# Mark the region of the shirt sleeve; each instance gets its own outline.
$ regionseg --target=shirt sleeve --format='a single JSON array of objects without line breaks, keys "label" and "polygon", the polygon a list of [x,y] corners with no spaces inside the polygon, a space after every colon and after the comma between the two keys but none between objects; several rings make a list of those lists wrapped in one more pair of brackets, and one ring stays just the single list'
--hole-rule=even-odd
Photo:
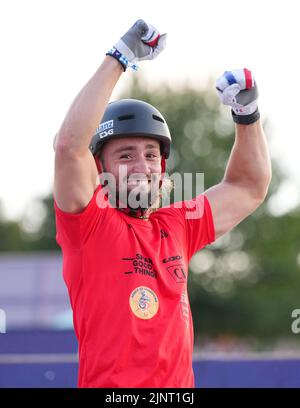
[{"label": "shirt sleeve", "polygon": [[98,186],[89,204],[79,213],[69,213],[61,210],[54,199],[54,205],[56,221],[56,240],[57,242],[63,250],[80,250],[89,238],[97,226],[101,222],[103,215],[103,206],[99,205],[99,200],[101,200],[101,186]]},{"label": "shirt sleeve", "polygon": [[210,204],[207,198],[203,193],[192,200],[182,202],[182,215],[184,219],[186,233],[187,251],[189,260],[197,251],[216,240],[215,239],[215,231],[212,213]]}]

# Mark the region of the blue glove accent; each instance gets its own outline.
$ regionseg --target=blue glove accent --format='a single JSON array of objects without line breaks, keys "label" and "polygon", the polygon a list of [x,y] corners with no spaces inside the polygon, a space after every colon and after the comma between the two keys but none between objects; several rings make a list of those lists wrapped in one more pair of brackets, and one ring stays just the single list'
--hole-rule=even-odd
[{"label": "blue glove accent", "polygon": [[229,71],[225,71],[224,74],[225,77],[229,84],[230,85],[237,83],[237,82],[233,74]]}]

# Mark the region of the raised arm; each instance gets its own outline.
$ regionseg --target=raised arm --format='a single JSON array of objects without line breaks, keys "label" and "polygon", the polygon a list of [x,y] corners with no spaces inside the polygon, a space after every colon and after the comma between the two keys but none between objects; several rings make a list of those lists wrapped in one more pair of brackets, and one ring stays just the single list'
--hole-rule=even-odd
[{"label": "raised arm", "polygon": [[223,180],[217,185],[209,189],[205,193],[211,205],[214,220],[216,239],[230,230],[255,210],[265,199],[271,179],[271,163],[266,138],[261,123],[257,106],[257,88],[250,71],[246,70],[237,70],[230,72],[226,72],[217,82],[217,88],[222,102],[231,106],[233,118],[236,123],[235,141],[228,162]]},{"label": "raised arm", "polygon": [[114,87],[116,83],[123,71],[122,66],[114,59],[107,56],[99,68],[74,100],[54,141],[55,159],[54,197],[59,208],[67,212],[77,212],[83,209],[89,202],[97,186],[97,168],[93,157],[88,148],[92,136],[104,112]]},{"label": "raised arm", "polygon": [[[73,102],[54,140],[55,160],[54,195],[57,204],[63,211],[75,213],[85,208],[91,199],[97,186],[98,173],[94,159],[89,149],[90,142],[101,120],[114,88],[118,80],[127,67],[138,61],[155,58],[165,46],[165,35],[159,36],[153,26],[147,24],[142,20],[138,20],[107,54],[99,68],[79,93]],[[157,38],[155,42],[152,41],[156,34]]]}]

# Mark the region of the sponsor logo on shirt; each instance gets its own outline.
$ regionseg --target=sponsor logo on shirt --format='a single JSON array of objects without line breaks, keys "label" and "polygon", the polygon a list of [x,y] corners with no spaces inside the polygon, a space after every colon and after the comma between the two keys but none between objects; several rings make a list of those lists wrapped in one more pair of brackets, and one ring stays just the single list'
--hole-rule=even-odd
[{"label": "sponsor logo on shirt", "polygon": [[176,265],[172,265],[166,268],[171,275],[177,284],[178,283],[184,283],[186,280],[186,274],[185,272],[182,264],[174,264]]},{"label": "sponsor logo on shirt", "polygon": [[168,232],[166,232],[166,231],[162,229],[160,230],[161,234],[161,239],[166,238],[169,236]]},{"label": "sponsor logo on shirt", "polygon": [[141,319],[149,319],[153,318],[156,314],[159,308],[159,303],[158,298],[154,291],[147,287],[141,286],[134,289],[130,295],[129,299],[129,303],[131,310],[135,316]]},{"label": "sponsor logo on shirt", "polygon": [[187,277],[182,263],[178,263],[182,258],[182,256],[180,255],[174,255],[176,256],[171,256],[163,259],[162,261],[165,265],[167,263],[176,261],[177,263],[166,267],[166,269],[170,274],[172,276],[176,283],[182,283],[186,282]]},{"label": "sponsor logo on shirt", "polygon": [[136,257],[126,258],[122,258],[123,261],[129,261],[131,264],[126,272],[123,272],[127,275],[134,274],[144,275],[157,279],[157,272],[154,268],[154,266],[153,262],[150,257],[145,257],[138,253],[134,256]]},{"label": "sponsor logo on shirt", "polygon": [[180,305],[181,307],[181,315],[187,326],[189,325],[189,307],[188,296],[186,290],[184,290],[181,295]]},{"label": "sponsor logo on shirt", "polygon": [[176,261],[182,259],[182,256],[178,255],[174,256],[173,256],[163,259],[163,261],[161,262],[166,263],[173,261]]}]

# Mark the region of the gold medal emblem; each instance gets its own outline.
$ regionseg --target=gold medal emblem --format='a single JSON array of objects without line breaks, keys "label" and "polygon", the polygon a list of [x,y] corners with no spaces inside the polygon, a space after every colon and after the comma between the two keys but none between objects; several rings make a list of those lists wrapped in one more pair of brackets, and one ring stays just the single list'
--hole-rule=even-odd
[{"label": "gold medal emblem", "polygon": [[130,307],[132,311],[138,318],[143,319],[150,319],[155,316],[157,312],[159,307],[159,303],[158,298],[153,290],[149,288],[140,286],[133,290],[130,296],[129,301]]}]

